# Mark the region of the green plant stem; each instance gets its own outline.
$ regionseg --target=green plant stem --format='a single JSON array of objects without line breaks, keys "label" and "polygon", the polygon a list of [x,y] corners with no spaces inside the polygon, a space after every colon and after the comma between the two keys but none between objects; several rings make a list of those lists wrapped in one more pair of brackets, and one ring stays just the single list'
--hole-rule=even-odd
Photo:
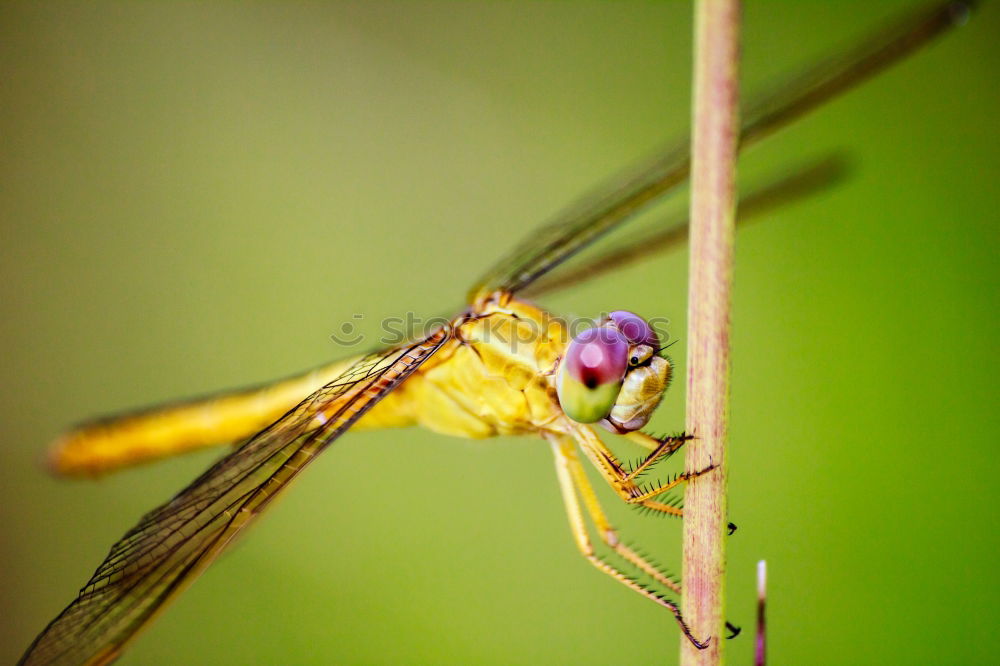
[{"label": "green plant stem", "polygon": [[695,73],[693,115],[692,170],[688,324],[687,431],[696,437],[687,446],[686,468],[693,472],[715,465],[715,469],[689,482],[685,498],[682,610],[691,630],[701,640],[710,638],[709,646],[701,651],[686,640],[681,640],[681,663],[687,666],[722,663],[724,645],[726,496],[726,454],[730,365],[729,354],[730,309],[735,216],[735,166],[740,128],[738,117],[738,82],[740,3],[736,0],[699,0],[696,11],[695,36]]}]

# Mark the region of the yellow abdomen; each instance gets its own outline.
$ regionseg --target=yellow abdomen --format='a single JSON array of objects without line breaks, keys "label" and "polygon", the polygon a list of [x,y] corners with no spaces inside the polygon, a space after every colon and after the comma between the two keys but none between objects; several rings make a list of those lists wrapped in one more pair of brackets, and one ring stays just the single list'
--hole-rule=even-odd
[{"label": "yellow abdomen", "polygon": [[[435,432],[473,438],[536,432],[554,422],[560,415],[551,371],[565,344],[564,326],[538,308],[518,301],[487,304],[475,319],[456,319],[457,335],[404,382],[361,418],[352,429],[368,429],[421,425]],[[334,380],[359,358],[350,358],[268,385],[156,408],[84,425],[66,434],[56,442],[48,457],[53,470],[60,474],[96,476],[114,469],[219,444],[239,442],[262,430],[320,387]]]}]

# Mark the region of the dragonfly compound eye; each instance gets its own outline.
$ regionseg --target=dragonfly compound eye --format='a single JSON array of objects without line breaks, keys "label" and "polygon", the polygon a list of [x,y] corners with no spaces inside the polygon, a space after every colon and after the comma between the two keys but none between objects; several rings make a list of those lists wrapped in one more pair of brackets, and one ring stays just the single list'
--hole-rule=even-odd
[{"label": "dragonfly compound eye", "polygon": [[582,423],[597,422],[609,414],[617,399],[628,364],[629,352],[629,342],[621,332],[612,326],[598,326],[582,332],[569,344],[557,378],[557,391],[563,411],[573,420]]},{"label": "dragonfly compound eye", "polygon": [[622,333],[631,344],[637,345],[642,344],[657,349],[661,346],[656,333],[648,323],[640,316],[629,311],[620,310],[612,312],[607,316]]}]

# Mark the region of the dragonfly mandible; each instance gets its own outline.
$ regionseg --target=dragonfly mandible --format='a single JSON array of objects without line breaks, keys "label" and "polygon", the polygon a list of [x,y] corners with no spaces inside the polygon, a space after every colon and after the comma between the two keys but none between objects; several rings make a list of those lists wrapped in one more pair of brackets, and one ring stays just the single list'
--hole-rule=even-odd
[{"label": "dragonfly mandible", "polygon": [[[666,389],[672,367],[643,319],[630,313],[614,312],[574,339],[561,321],[527,299],[565,285],[568,277],[551,271],[652,202],[674,191],[687,177],[690,165],[687,139],[568,209],[497,264],[469,291],[468,306],[451,320],[418,340],[331,364],[295,377],[242,391],[158,407],[80,426],[57,442],[50,457],[53,468],[62,474],[96,475],[116,468],[218,443],[243,442],[167,502],[148,513],[118,541],[79,595],[33,640],[20,664],[109,663],[163,608],[165,603],[193,581],[314,459],[347,430],[418,425],[446,434],[474,437],[510,434],[538,436],[550,445],[573,537],[579,550],[599,570],[670,611],[688,640],[701,647],[714,638],[692,636],[672,596],[681,593],[680,583],[620,539],[603,512],[584,470],[584,458],[625,502],[679,517],[683,510],[664,493],[713,468],[686,471],[664,484],[643,485],[638,477],[683,446],[686,436],[656,438],[641,431]],[[788,84],[746,106],[740,139],[744,147],[909,53],[965,16],[968,3],[948,2],[911,14],[852,50],[790,79]],[[581,280],[683,239],[674,228],[597,258],[572,274]],[[596,433],[595,424],[650,451],[637,466],[626,468]],[[621,572],[619,560],[636,567],[647,580],[639,582]],[[745,209],[769,199],[764,192],[744,199]],[[803,190],[802,181],[777,184],[776,191]],[[609,553],[598,556],[587,522]]]}]

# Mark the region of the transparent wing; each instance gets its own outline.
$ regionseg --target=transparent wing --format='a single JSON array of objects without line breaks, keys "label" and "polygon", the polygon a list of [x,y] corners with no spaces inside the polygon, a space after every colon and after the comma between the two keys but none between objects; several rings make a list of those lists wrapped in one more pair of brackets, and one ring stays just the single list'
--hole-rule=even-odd
[{"label": "transparent wing", "polygon": [[631,175],[621,176],[573,204],[541,228],[532,232],[531,236],[484,275],[467,296],[471,303],[495,291],[518,292],[632,216],[645,206],[684,182],[688,176],[690,163],[687,141],[653,160],[630,171]]},{"label": "transparent wing", "polygon": [[[674,190],[687,179],[690,168],[689,138],[685,138],[659,155],[591,193],[558,215],[487,272],[468,295],[471,303],[495,291],[518,292],[635,214],[651,202]],[[954,1],[941,3],[912,12],[874,35],[869,35],[854,46],[790,79],[784,84],[744,106],[739,142],[744,147],[791,122],[822,103],[862,82],[919,47],[952,25],[964,22],[972,3]]]},{"label": "transparent wing", "polygon": [[[546,294],[581,284],[628,265],[681,246],[688,238],[688,219],[685,211],[679,215],[664,219],[654,226],[652,231],[631,238],[627,241],[579,264],[550,273],[526,286],[521,294],[533,299]],[[740,198],[737,208],[737,226],[742,226],[781,206],[812,195],[842,179],[847,169],[845,160],[840,155],[831,155],[825,159],[801,166],[784,177],[757,188]]]},{"label": "transparent wing", "polygon": [[343,374],[305,399],[283,417],[217,463],[167,503],[150,512],[116,544],[78,596],[32,643],[19,664],[55,664],[106,663],[114,659],[127,641],[149,621],[165,602],[196,577],[221,551],[322,450],[434,353],[451,333],[442,328],[422,342],[371,354],[345,370]]}]

